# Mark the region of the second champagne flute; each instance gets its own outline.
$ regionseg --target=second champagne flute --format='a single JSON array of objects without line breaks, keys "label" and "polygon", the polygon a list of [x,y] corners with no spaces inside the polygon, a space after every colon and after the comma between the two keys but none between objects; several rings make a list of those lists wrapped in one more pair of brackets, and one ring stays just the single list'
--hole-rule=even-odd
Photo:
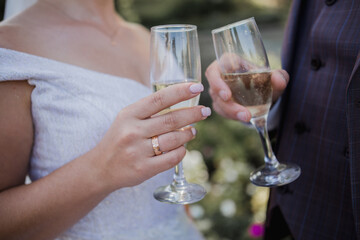
[{"label": "second champagne flute", "polygon": [[212,31],[213,38],[216,55],[221,71],[221,77],[229,87],[232,93],[233,100],[247,108],[252,116],[250,121],[257,130],[261,139],[265,155],[265,165],[256,170],[250,174],[250,179],[255,185],[269,187],[279,186],[290,183],[295,180],[300,176],[301,171],[300,167],[295,164],[289,163],[285,164],[279,163],[272,149],[267,130],[267,117],[271,105],[272,97],[271,72],[266,52],[263,44],[262,39],[254,18],[250,18],[245,20],[228,25]]},{"label": "second champagne flute", "polygon": [[[150,75],[153,91],[157,91],[174,84],[189,82],[201,83],[201,69],[199,45],[196,26],[192,25],[163,25],[157,26],[151,28],[151,38],[150,59],[151,69]],[[154,193],[155,199],[164,202],[180,204],[187,204],[196,202],[202,199],[206,193],[205,189],[200,185],[186,182],[181,161],[175,168],[175,172],[173,178],[173,182],[166,186],[159,187]],[[192,107],[198,104],[200,95],[194,98],[177,104],[164,111],[163,113],[181,108]]]}]

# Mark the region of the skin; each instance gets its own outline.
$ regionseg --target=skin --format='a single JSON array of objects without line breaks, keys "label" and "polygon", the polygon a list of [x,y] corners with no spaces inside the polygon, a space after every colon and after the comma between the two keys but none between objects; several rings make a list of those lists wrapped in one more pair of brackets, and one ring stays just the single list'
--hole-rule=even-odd
[{"label": "skin", "polygon": [[[120,188],[134,186],[165,170],[172,168],[181,161],[185,154],[184,144],[195,137],[190,128],[181,131],[177,129],[207,118],[210,114],[209,109],[201,106],[181,110],[162,115],[153,116],[158,112],[181,101],[197,96],[203,89],[201,85],[195,92],[192,83],[176,85],[155,93],[127,107],[120,111],[110,128],[98,145],[91,150],[43,178],[24,186],[24,180],[28,170],[34,134],[31,110],[31,93],[34,88],[25,81],[6,81],[0,83],[0,113],[7,113],[0,116],[0,217],[0,239],[52,239],[70,227],[85,215],[110,193]],[[0,47],[21,51],[67,63],[100,72],[133,79],[145,85],[149,85],[148,75],[149,69],[149,33],[141,26],[128,23],[115,14],[112,0],[40,0],[34,6],[14,18],[0,24]],[[160,147],[164,154],[155,157],[150,138],[158,134]]]},{"label": "skin", "polygon": [[[239,120],[245,123],[249,122],[251,118],[251,114],[245,107],[241,105],[236,103],[231,99],[232,95],[231,91],[225,82],[221,78],[220,74],[221,74],[220,68],[216,60],[210,64],[205,73],[210,86],[209,92],[211,97],[213,101],[213,109],[222,116],[226,118],[235,120]],[[289,75],[285,70],[279,69],[277,70],[273,70],[271,76],[271,81],[273,89],[273,102],[275,102],[281,95],[285,89],[289,81]]]}]

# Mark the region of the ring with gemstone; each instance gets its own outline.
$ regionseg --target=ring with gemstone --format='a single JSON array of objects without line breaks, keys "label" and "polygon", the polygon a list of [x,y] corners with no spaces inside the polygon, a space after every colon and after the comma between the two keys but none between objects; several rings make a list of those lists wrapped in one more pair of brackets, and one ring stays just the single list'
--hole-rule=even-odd
[{"label": "ring with gemstone", "polygon": [[160,149],[159,145],[158,136],[154,136],[151,138],[152,146],[153,150],[155,155],[157,156],[162,154],[163,153]]}]

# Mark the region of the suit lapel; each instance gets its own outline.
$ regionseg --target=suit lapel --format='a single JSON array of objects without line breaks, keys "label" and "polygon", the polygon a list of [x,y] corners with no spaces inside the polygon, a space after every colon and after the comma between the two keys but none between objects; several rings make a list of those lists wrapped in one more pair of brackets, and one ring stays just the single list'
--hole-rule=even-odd
[{"label": "suit lapel", "polygon": [[350,168],[350,174],[352,197],[352,204],[357,234],[358,239],[360,239],[360,126],[359,128],[360,120],[360,116],[359,112],[360,104],[360,53],[359,53],[352,73],[348,83],[346,97],[347,95],[347,122],[348,126],[349,146]]},{"label": "suit lapel", "polygon": [[283,68],[289,72],[291,71],[290,67],[292,64],[293,60],[288,57],[289,56],[294,56],[293,52],[295,48],[293,47],[296,43],[296,32],[297,34],[299,20],[298,20],[300,13],[301,0],[295,0],[293,3],[288,22],[286,27],[287,29],[286,34],[284,38],[282,50],[282,57],[281,57]]}]

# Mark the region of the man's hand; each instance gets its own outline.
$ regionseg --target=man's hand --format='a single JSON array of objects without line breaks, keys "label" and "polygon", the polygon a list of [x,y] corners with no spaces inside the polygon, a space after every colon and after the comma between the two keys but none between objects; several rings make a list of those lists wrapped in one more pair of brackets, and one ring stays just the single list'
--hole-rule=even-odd
[{"label": "man's hand", "polygon": [[[243,106],[232,101],[231,91],[225,82],[221,78],[220,74],[221,74],[217,61],[214,61],[207,69],[205,74],[208,80],[210,87],[209,93],[213,101],[213,107],[215,111],[224,117],[235,120],[239,120],[245,122],[249,122],[251,118],[251,113]],[[289,75],[285,70],[280,69],[272,71],[271,79],[273,90],[273,103],[277,100],[283,92],[287,85],[289,80]]]}]

